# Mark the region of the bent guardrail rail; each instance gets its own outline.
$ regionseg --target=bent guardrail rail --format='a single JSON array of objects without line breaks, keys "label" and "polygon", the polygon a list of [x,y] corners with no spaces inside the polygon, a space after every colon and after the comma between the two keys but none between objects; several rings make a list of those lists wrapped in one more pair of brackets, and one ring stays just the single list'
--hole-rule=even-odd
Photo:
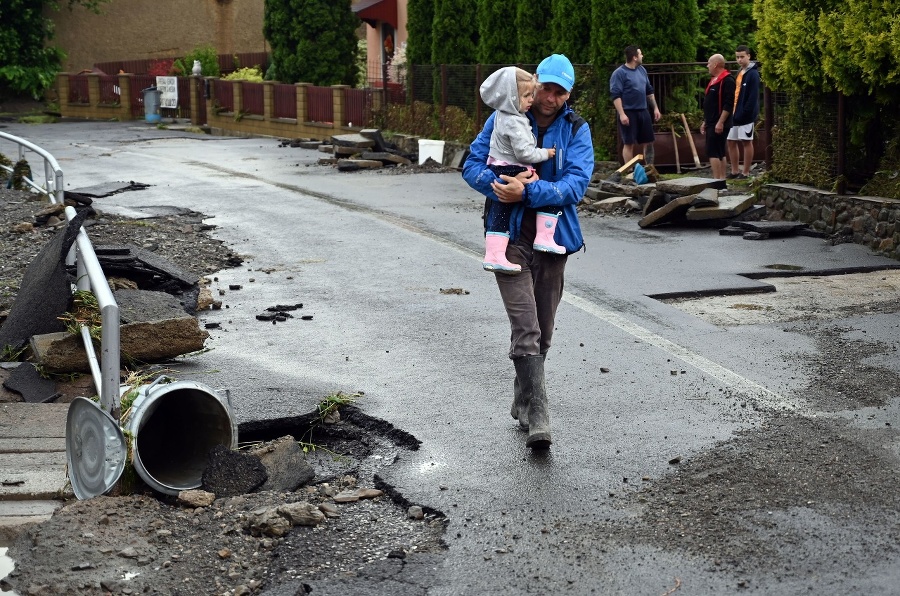
[{"label": "bent guardrail rail", "polygon": [[[101,315],[101,359],[97,357],[88,327],[84,325],[80,329],[95,386],[100,396],[100,407],[118,421],[120,417],[119,385],[120,367],[120,326],[119,309],[87,234],[83,227],[78,232],[74,246],[67,258],[67,265],[75,265],[77,273],[75,290],[90,290],[97,299]],[[52,204],[64,204],[63,173],[56,159],[44,149],[26,140],[0,131],[0,139],[16,143],[18,147],[18,161],[25,159],[26,150],[36,154],[43,159],[44,182],[43,187],[33,178],[23,178],[23,182],[34,191],[47,197]],[[65,208],[66,219],[70,221],[76,216],[76,210],[70,206]],[[13,167],[0,166],[12,176]]]}]

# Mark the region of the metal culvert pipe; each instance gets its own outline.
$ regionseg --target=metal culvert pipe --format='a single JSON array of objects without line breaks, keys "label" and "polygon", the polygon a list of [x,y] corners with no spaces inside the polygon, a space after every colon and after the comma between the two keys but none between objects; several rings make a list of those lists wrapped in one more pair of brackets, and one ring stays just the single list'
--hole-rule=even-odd
[{"label": "metal culvert pipe", "polygon": [[237,448],[237,427],[227,400],[205,385],[192,381],[179,381],[160,384],[161,378],[152,383],[141,387],[125,423],[125,429],[132,437],[132,462],[137,473],[148,486],[162,493],[176,495],[181,491],[200,488],[210,449],[220,444],[232,449]]}]

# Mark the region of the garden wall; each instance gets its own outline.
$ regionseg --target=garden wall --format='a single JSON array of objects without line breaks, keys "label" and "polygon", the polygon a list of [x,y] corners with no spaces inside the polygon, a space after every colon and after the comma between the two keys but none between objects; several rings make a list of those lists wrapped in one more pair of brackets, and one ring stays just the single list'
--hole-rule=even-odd
[{"label": "garden wall", "polygon": [[866,246],[878,253],[900,261],[900,200],[877,197],[842,195],[802,185],[788,184],[767,184],[760,189],[759,198],[767,207],[767,219],[805,222],[816,231],[843,237],[848,241]]}]

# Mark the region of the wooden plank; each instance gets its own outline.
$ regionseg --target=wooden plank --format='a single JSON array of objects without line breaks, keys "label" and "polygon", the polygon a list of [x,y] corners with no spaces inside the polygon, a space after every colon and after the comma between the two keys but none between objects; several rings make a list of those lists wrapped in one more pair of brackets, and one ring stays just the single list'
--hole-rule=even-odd
[{"label": "wooden plank", "polygon": [[638,154],[619,168],[620,169],[616,170],[620,174],[625,172],[636,163],[644,158],[643,154]]}]

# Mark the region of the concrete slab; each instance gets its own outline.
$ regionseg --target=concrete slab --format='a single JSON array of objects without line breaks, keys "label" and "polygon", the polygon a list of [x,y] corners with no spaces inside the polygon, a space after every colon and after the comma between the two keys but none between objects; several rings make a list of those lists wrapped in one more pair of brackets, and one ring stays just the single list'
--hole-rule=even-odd
[{"label": "concrete slab", "polygon": [[630,199],[627,197],[618,196],[620,197],[611,197],[597,202],[592,206],[601,211],[611,211],[625,206],[625,203]]},{"label": "concrete slab", "polygon": [[360,134],[346,134],[342,135],[335,135],[330,138],[334,146],[340,146],[360,148],[370,148],[375,147],[376,143],[373,139],[369,138]]},{"label": "concrete slab", "polygon": [[783,235],[796,233],[797,231],[808,227],[806,223],[783,221],[749,221],[745,222],[734,222],[735,227],[738,227],[744,230],[771,235]]},{"label": "concrete slab", "polygon": [[341,169],[348,167],[360,169],[377,169],[383,167],[384,164],[380,161],[373,159],[342,159],[338,161],[338,168]]},{"label": "concrete slab", "polygon": [[9,403],[0,405],[0,439],[47,438],[65,438],[66,417],[68,410],[68,404],[29,404],[21,403]]},{"label": "concrete slab", "polygon": [[333,154],[337,157],[346,157],[356,155],[367,149],[363,148],[354,146],[344,146],[335,144],[333,147]]},{"label": "concrete slab", "polygon": [[719,206],[701,207],[693,207],[689,208],[686,214],[686,219],[690,221],[694,221],[735,217],[750,208],[755,203],[755,198],[751,195],[732,195],[730,196],[719,196]]},{"label": "concrete slab", "polygon": [[0,453],[26,453],[53,452],[66,451],[65,438],[0,438]]},{"label": "concrete slab", "polygon": [[362,153],[359,157],[363,160],[374,160],[386,165],[397,164],[410,165],[412,161],[402,156],[387,152],[367,152]]},{"label": "concrete slab", "polygon": [[45,453],[0,454],[0,491],[0,500],[24,500],[66,498],[74,496],[68,484],[66,470],[66,452]]},{"label": "concrete slab", "polygon": [[697,194],[707,188],[720,189],[726,189],[727,185],[725,180],[713,179],[702,177],[686,177],[661,181],[656,184],[656,188],[661,191],[684,196]]},{"label": "concrete slab", "polygon": [[[42,523],[50,519],[55,511],[62,506],[62,502],[57,500],[35,500],[31,501],[0,501],[0,546],[11,545],[22,531],[29,525]],[[5,595],[8,592],[0,592]]]},{"label": "concrete slab", "polygon": [[684,220],[686,211],[693,206],[715,206],[718,202],[716,189],[708,188],[697,194],[679,197],[672,200],[663,206],[651,212],[642,218],[638,223],[641,228],[667,223]]},{"label": "concrete slab", "polygon": [[388,148],[388,144],[384,139],[381,133],[380,129],[364,129],[359,131],[360,135],[373,141],[373,148],[378,152],[385,152]]},{"label": "concrete slab", "polygon": [[[0,405],[0,501],[66,498],[72,496],[71,489],[67,487],[65,441],[65,427],[68,404],[42,404],[13,403]],[[20,506],[9,517],[31,516],[23,513],[27,508]],[[6,518],[0,525],[32,522],[36,519],[12,521]],[[0,509],[0,518],[5,517],[4,511],[11,511],[7,509]]]}]

